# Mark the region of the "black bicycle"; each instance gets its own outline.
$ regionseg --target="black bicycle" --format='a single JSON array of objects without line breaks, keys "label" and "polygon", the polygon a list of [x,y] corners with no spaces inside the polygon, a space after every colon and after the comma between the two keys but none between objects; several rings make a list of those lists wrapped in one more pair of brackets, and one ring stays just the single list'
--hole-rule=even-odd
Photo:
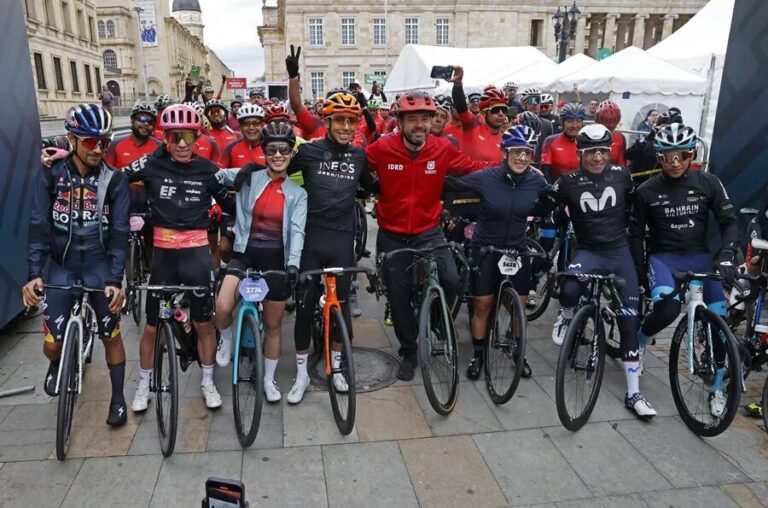
[{"label": "black bicycle", "polygon": [[146,248],[142,234],[142,230],[144,226],[144,220],[150,214],[139,213],[131,214],[128,253],[126,268],[126,279],[127,283],[126,296],[124,310],[126,314],[130,313],[138,326],[140,323],[145,300],[145,293],[137,290],[137,287],[148,282],[149,272],[146,259]]},{"label": "black bicycle", "polygon": [[573,254],[575,246],[575,236],[572,225],[569,220],[567,229],[562,228],[555,238],[551,249],[547,251],[539,242],[541,226],[541,220],[530,221],[527,237],[527,245],[529,250],[547,254],[533,263],[531,272],[533,289],[529,294],[529,299],[526,306],[526,314],[528,321],[533,321],[539,318],[546,310],[551,299],[558,297],[558,280],[556,276],[558,270],[565,270]]},{"label": "black bicycle", "polygon": [[357,199],[355,202],[354,215],[354,253],[356,261],[360,261],[366,255],[366,246],[368,233],[367,218],[367,213],[364,200]]}]

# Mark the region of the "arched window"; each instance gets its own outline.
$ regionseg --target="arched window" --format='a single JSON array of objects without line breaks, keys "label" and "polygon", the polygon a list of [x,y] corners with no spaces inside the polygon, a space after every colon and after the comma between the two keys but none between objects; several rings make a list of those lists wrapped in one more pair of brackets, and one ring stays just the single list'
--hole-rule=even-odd
[{"label": "arched window", "polygon": [[103,39],[106,38],[106,29],[105,24],[103,20],[99,20],[97,24],[98,28],[98,32],[99,38]]},{"label": "arched window", "polygon": [[105,67],[110,67],[117,68],[118,66],[116,54],[113,50],[106,50],[103,54],[103,62]]},{"label": "arched window", "polygon": [[116,37],[115,24],[112,20],[108,20],[106,23],[107,37],[110,38],[114,38]]}]

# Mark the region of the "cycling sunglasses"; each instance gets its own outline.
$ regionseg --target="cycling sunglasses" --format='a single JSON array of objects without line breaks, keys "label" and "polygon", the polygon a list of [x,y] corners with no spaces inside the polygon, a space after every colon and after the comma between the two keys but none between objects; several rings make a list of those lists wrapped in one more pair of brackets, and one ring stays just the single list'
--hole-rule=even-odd
[{"label": "cycling sunglasses", "polygon": [[507,111],[507,107],[503,106],[497,106],[489,109],[489,111],[493,114],[504,113],[505,115]]},{"label": "cycling sunglasses", "polygon": [[597,147],[599,148],[594,148],[582,149],[578,151],[583,155],[588,155],[596,157],[599,155],[605,157],[609,156],[610,152],[610,148],[604,147]]},{"label": "cycling sunglasses", "polygon": [[156,118],[151,115],[147,114],[138,114],[133,117],[133,119],[141,123],[152,125],[156,122]]},{"label": "cycling sunglasses", "polygon": [[166,132],[166,138],[170,144],[179,144],[183,140],[188,145],[193,145],[196,141],[198,137],[198,133],[190,130],[185,130],[181,131],[176,131]]},{"label": "cycling sunglasses", "polygon": [[530,96],[525,99],[525,104],[540,104],[541,100],[541,96]]},{"label": "cycling sunglasses", "polygon": [[513,159],[517,160],[526,159],[532,159],[534,155],[534,150],[527,148],[511,148],[507,149],[507,153],[512,155]]},{"label": "cycling sunglasses", "polygon": [[680,162],[684,162],[689,160],[693,158],[694,154],[694,150],[683,150],[679,151],[673,151],[661,153],[657,154],[658,159],[664,162],[671,164],[676,160]]},{"label": "cycling sunglasses", "polygon": [[85,137],[75,136],[82,144],[87,150],[94,150],[97,146],[104,150],[108,148],[111,142],[111,137]]},{"label": "cycling sunglasses", "polygon": [[261,128],[263,125],[263,121],[259,120],[245,120],[240,124],[242,129],[243,128],[252,128],[250,127]]},{"label": "cycling sunglasses", "polygon": [[272,144],[268,144],[264,149],[265,155],[270,156],[274,156],[279,152],[282,156],[287,156],[291,154],[293,150],[293,147],[286,143],[274,143]]}]

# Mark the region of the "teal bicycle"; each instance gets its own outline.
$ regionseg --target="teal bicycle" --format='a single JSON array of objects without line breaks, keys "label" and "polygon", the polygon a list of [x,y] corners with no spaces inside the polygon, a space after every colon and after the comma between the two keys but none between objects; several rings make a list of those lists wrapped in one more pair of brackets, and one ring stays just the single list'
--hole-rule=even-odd
[{"label": "teal bicycle", "polygon": [[250,447],[255,440],[259,429],[264,394],[263,379],[263,342],[264,326],[261,318],[262,302],[268,294],[268,288],[265,277],[275,275],[285,277],[286,272],[278,270],[258,271],[249,269],[245,272],[233,272],[243,278],[239,286],[239,293],[242,298],[236,321],[236,334],[234,340],[234,354],[232,375],[233,391],[232,389],[234,421],[239,441],[243,447]]}]

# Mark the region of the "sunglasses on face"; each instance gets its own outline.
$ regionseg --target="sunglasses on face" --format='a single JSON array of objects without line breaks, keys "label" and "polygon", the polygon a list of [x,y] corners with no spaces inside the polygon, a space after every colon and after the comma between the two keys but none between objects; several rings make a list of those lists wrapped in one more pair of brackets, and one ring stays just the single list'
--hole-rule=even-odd
[{"label": "sunglasses on face", "polygon": [[537,96],[530,96],[532,97],[528,97],[525,101],[526,104],[533,104],[531,105],[539,104],[541,99]]},{"label": "sunglasses on face", "polygon": [[358,124],[359,119],[355,117],[341,116],[332,116],[331,119],[332,123],[338,126],[353,126]]},{"label": "sunglasses on face", "polygon": [[145,114],[138,114],[134,116],[134,120],[138,121],[138,122],[150,125],[154,124],[156,120],[153,116]]},{"label": "sunglasses on face", "polygon": [[111,142],[111,137],[82,137],[76,136],[77,138],[87,150],[94,151],[98,145],[103,151],[107,149]]},{"label": "sunglasses on face", "polygon": [[534,155],[534,150],[526,148],[517,148],[513,149],[509,149],[508,152],[515,160],[532,159]]},{"label": "sunglasses on face", "polygon": [[172,144],[179,144],[182,140],[188,145],[193,145],[196,141],[198,137],[198,133],[193,131],[174,131],[166,133],[166,139]]},{"label": "sunglasses on face", "polygon": [[694,153],[692,150],[686,150],[682,151],[674,151],[657,154],[658,158],[662,161],[670,164],[676,161],[682,162],[690,160],[693,157]]},{"label": "sunglasses on face", "polygon": [[282,156],[287,156],[291,154],[293,150],[293,147],[286,143],[277,143],[273,144],[270,144],[265,147],[264,150],[265,155],[270,156],[275,156],[279,152]]},{"label": "sunglasses on face", "polygon": [[581,154],[590,156],[595,157],[599,156],[606,157],[610,154],[610,148],[600,147],[598,148],[594,148],[584,149],[580,150]]},{"label": "sunglasses on face", "polygon": [[501,113],[506,114],[507,108],[503,106],[498,106],[496,107],[490,108],[490,112],[493,114],[497,114]]},{"label": "sunglasses on face", "polygon": [[263,124],[263,122],[258,120],[246,120],[241,123],[241,127],[244,128],[261,128]]}]

